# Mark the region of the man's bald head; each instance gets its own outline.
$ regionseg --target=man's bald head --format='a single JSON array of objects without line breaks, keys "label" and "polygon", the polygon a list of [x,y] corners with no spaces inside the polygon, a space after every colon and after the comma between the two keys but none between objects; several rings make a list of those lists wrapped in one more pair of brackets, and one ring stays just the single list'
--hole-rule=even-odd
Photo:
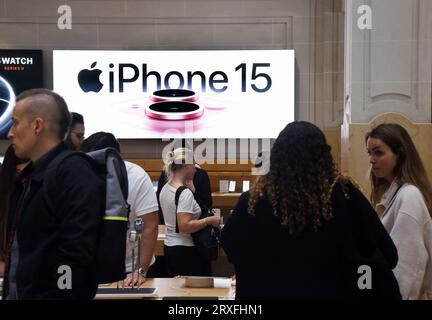
[{"label": "man's bald head", "polygon": [[71,119],[67,105],[64,99],[56,93],[47,89],[32,89],[23,92],[17,96],[16,102],[24,102],[25,107],[25,111],[30,120],[38,117],[43,119],[50,124],[49,127],[53,134],[57,136],[62,141],[68,129]]}]

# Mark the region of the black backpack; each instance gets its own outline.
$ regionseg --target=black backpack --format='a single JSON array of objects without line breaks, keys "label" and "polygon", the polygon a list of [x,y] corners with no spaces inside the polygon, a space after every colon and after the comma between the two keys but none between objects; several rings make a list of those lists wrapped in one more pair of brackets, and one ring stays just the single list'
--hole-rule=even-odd
[{"label": "black backpack", "polygon": [[[191,234],[194,244],[198,251],[200,255],[204,260],[209,261],[215,260],[218,258],[219,250],[220,234],[219,230],[211,226],[206,226],[205,228]],[[180,194],[188,187],[182,186],[176,190],[175,198],[176,212],[176,233],[179,233],[177,218],[177,210]],[[205,219],[203,218],[214,216],[214,213],[206,207],[200,205],[201,210],[201,214],[199,219]]]},{"label": "black backpack", "polygon": [[45,199],[50,209],[54,211],[54,205],[56,185],[57,167],[67,158],[73,156],[80,156],[88,161],[103,184],[103,188],[105,191],[104,207],[100,215],[102,221],[97,248],[96,263],[97,284],[108,283],[123,280],[126,276],[126,270],[125,266],[127,231],[130,211],[130,207],[127,202],[128,192],[128,186],[127,171],[123,160],[118,152],[113,147],[95,151],[86,154],[75,151],[64,151],[53,160],[48,167],[45,176],[43,186]]}]

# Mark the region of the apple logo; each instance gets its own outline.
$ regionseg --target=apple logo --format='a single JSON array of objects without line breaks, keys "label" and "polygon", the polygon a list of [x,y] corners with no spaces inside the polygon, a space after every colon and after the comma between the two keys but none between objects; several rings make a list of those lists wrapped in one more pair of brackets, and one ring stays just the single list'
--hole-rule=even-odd
[{"label": "apple logo", "polygon": [[91,66],[92,70],[88,69],[84,69],[79,72],[78,77],[78,82],[81,88],[84,92],[98,92],[102,89],[103,85],[100,81],[99,77],[102,72],[101,70],[97,69],[92,69],[96,66],[97,62],[94,62]]}]

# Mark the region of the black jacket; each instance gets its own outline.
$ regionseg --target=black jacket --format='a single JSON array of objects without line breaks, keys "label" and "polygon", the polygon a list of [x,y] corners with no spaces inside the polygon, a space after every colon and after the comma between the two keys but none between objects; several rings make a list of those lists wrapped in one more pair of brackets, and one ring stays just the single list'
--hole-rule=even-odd
[{"label": "black jacket", "polygon": [[[16,273],[17,290],[19,299],[89,299],[94,297],[97,287],[94,275],[95,271],[95,256],[101,219],[102,199],[102,184],[87,161],[79,156],[71,156],[58,166],[56,182],[57,190],[43,190],[44,175],[51,161],[67,148],[65,144],[61,143],[33,164],[33,162],[25,169],[17,180],[14,191],[11,196],[10,202],[8,228],[8,238],[10,243],[16,228],[19,250],[19,258]],[[59,267],[63,265],[70,266],[72,273],[72,289],[59,290],[58,285],[58,279],[65,273],[59,273]],[[57,195],[54,200],[55,210],[50,210],[44,197],[47,193]],[[23,197],[26,183],[28,184],[27,191]],[[8,274],[5,278],[7,290]]]},{"label": "black jacket", "polygon": [[[339,184],[336,184],[332,197],[334,218],[327,222],[322,222],[321,228],[316,232],[308,229],[296,236],[290,235],[287,229],[280,224],[280,218],[274,216],[268,200],[260,200],[257,204],[254,217],[248,213],[249,192],[243,193],[233,213],[223,228],[221,242],[230,262],[234,264],[237,278],[236,299],[359,299],[380,298],[399,299],[400,295],[397,282],[391,270],[396,266],[398,259],[396,247],[382,225],[377,215],[365,197],[350,184],[349,191],[351,204],[346,200]],[[372,270],[372,290],[359,290],[357,283],[360,276],[357,269],[361,265],[369,265]]]}]

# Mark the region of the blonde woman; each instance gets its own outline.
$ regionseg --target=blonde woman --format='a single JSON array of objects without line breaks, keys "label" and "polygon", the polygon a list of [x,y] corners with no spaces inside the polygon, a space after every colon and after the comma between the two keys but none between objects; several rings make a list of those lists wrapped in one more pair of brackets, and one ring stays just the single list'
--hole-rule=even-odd
[{"label": "blonde woman", "polygon": [[[211,262],[202,259],[193,242],[191,234],[205,228],[206,226],[211,225],[218,228],[220,223],[220,218],[214,216],[203,219],[199,219],[201,215],[201,209],[194,197],[195,188],[191,185],[196,169],[193,159],[193,154],[191,150],[184,148],[180,148],[168,153],[166,161],[165,170],[168,177],[168,181],[162,189],[159,195],[160,206],[162,210],[166,228],[166,236],[164,244],[164,252],[169,276],[185,275],[194,276],[211,276]],[[177,189],[182,186],[191,187],[181,192],[177,207],[175,203],[175,197]]]},{"label": "blonde woman", "polygon": [[397,124],[382,124],[366,135],[367,150],[370,156],[371,172],[370,176],[372,187],[371,200],[377,211],[383,223],[393,240],[398,250],[399,261],[394,271],[400,287],[403,299],[432,299],[432,221],[431,217],[432,207],[432,188],[422,162],[410,136],[404,128]]}]

